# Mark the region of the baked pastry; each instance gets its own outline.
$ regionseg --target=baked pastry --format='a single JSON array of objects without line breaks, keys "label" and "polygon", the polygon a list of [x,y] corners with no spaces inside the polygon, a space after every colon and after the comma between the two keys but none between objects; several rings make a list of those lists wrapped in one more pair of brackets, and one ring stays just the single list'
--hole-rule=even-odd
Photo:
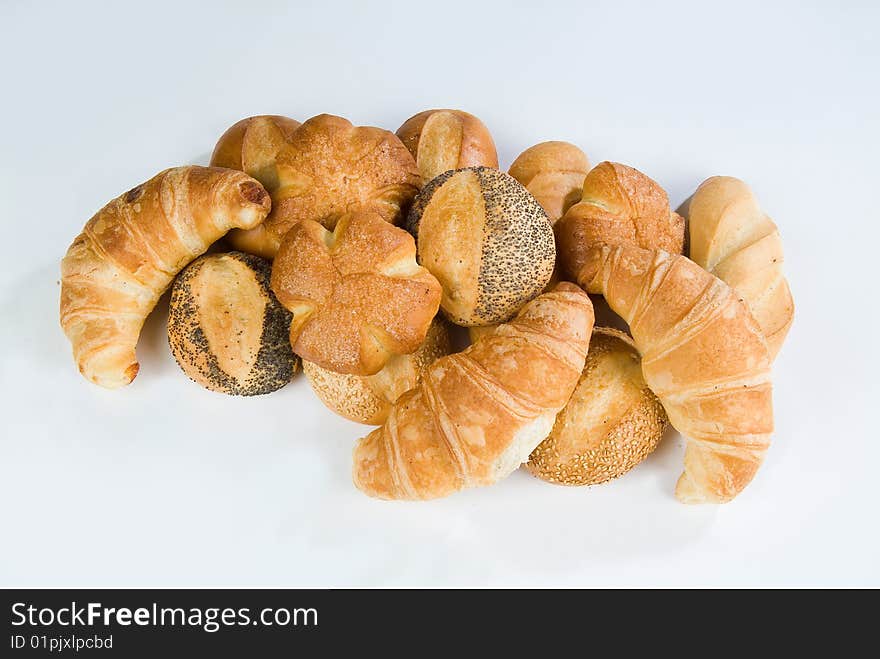
[{"label": "baked pastry", "polygon": [[[414,159],[396,136],[389,131],[371,127],[357,127],[341,117],[323,114],[310,119],[291,132],[292,123],[266,119],[254,120],[243,130],[242,145],[253,158],[243,158],[243,167],[252,169],[268,182],[273,201],[273,210],[263,225],[250,232],[232,231],[227,239],[235,248],[273,259],[284,235],[295,223],[306,219],[316,221],[331,230],[343,214],[369,206],[389,222],[395,222],[407,209],[422,183]],[[235,147],[239,130],[234,127],[223,136],[215,149],[215,159],[237,151]]]},{"label": "baked pastry", "polygon": [[776,225],[761,209],[748,186],[742,181],[733,177],[717,176],[708,179],[701,184],[688,204],[689,238],[691,259],[733,287],[745,298],[764,334],[772,357],[776,356],[793,321],[794,305],[788,283],[782,272],[783,254],[781,239]]},{"label": "baked pastry", "polygon": [[133,380],[139,369],[135,351],[141,328],[148,314],[180,270],[233,227],[252,228],[264,220],[271,206],[269,195],[257,181],[243,173],[227,169],[188,166],[166,170],[110,202],[90,219],[68,250],[61,263],[61,289],[60,316],[61,324],[73,348],[74,357],[81,373],[92,382],[108,388],[124,386]]},{"label": "baked pastry", "polygon": [[590,169],[588,158],[578,147],[564,141],[548,141],[532,146],[521,153],[514,161],[509,170],[510,175],[517,179],[537,200],[545,210],[552,223],[560,219],[569,208],[581,199],[584,180]]},{"label": "baked pastry", "polygon": [[621,476],[647,457],[658,445],[667,423],[667,417],[658,399],[649,389],[642,374],[639,354],[629,336],[613,328],[594,328],[585,367],[571,398],[557,416],[552,432],[531,454],[526,467],[532,474],[548,482],[565,485],[595,485]]},{"label": "baked pastry", "polygon": [[276,164],[278,153],[288,145],[296,129],[301,125],[299,121],[283,116],[275,115],[259,115],[243,119],[235,123],[219,138],[211,157],[211,166],[222,167],[240,170],[260,181],[270,194],[276,193],[280,186]]},{"label": "baked pastry", "polygon": [[427,499],[445,496],[464,488],[491,484],[512,473],[550,432],[556,414],[570,397],[583,368],[593,323],[592,306],[587,295],[573,284],[564,283],[526,304],[510,323],[502,325],[463,352],[438,359],[424,372],[421,384],[397,399],[383,427],[360,440],[354,451],[353,478],[356,486],[370,496],[388,499]]},{"label": "baked pastry", "polygon": [[539,294],[548,282],[555,264],[555,248],[552,228],[545,212],[521,184],[504,172],[484,167],[475,167],[446,172],[432,180],[420,193],[408,216],[408,228],[417,240],[419,260],[440,282],[443,288],[441,306],[446,316],[454,323],[465,326],[482,325],[504,322],[511,318],[521,306]]},{"label": "baked pastry", "polygon": [[416,160],[424,184],[448,170],[475,166],[498,167],[498,159],[494,142],[487,128],[477,117],[462,110],[426,110],[408,119],[397,131],[397,135]]},{"label": "baked pastry", "polygon": [[589,292],[603,294],[610,307],[626,321],[642,358],[642,371],[646,382],[662,403],[672,425],[688,439],[684,472],[676,485],[676,497],[685,503],[729,502],[753,479],[768,449],[773,426],[770,373],[770,357],[764,335],[744,301],[728,285],[684,256],[624,244],[613,248],[606,245],[584,249],[591,252],[564,265],[585,264],[573,272],[578,282]]},{"label": "baked pastry", "polygon": [[425,368],[438,359],[452,352],[452,342],[447,324],[439,315],[433,321],[421,346],[413,353],[393,356],[381,371],[371,376],[360,376],[335,373],[309,362],[303,362],[304,371],[314,392],[329,409],[344,417],[356,422],[371,425],[380,425],[385,422],[392,405],[402,394],[417,385]]},{"label": "baked pastry", "polygon": [[279,205],[284,194],[277,166],[278,153],[287,148],[294,132],[302,124],[294,119],[276,115],[260,115],[242,119],[229,128],[217,142],[210,161],[211,166],[222,167],[240,170],[260,181],[272,198],[273,207],[264,223],[248,231],[235,231],[230,234],[230,241],[243,251],[271,259],[277,249],[277,240],[267,233],[267,228],[276,225]]},{"label": "baked pastry", "polygon": [[603,162],[591,170],[584,180],[581,200],[569,209],[555,225],[557,247],[562,261],[572,261],[571,252],[585,256],[584,246],[628,244],[647,249],[659,249],[678,254],[683,252],[685,227],[683,218],[671,210],[666,192],[654,181],[637,170],[617,163]]},{"label": "baked pastry", "polygon": [[290,313],[279,304],[270,288],[271,263],[261,258],[240,252],[206,254],[190,264],[176,278],[171,291],[170,311],[167,328],[171,351],[182,370],[195,382],[210,390],[233,395],[257,395],[273,392],[289,382],[296,370],[299,361],[292,351],[289,340]]},{"label": "baked pastry", "polygon": [[440,285],[430,273],[416,263],[414,240],[407,232],[389,223],[373,208],[343,216],[332,233],[316,222],[307,220],[297,223],[285,237],[273,265],[271,285],[280,302],[293,313],[289,337],[294,351],[304,359],[334,372],[358,375],[374,375],[395,355],[411,353],[420,346],[438,309],[441,293]]}]

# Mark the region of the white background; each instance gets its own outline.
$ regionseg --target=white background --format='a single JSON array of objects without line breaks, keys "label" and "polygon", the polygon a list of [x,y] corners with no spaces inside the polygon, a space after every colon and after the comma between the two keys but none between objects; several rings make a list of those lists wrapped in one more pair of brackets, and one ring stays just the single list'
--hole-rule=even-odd
[{"label": "white background", "polygon": [[[880,13],[877,2],[595,3],[444,2],[377,3],[254,3],[57,3],[3,2],[0,12],[0,220],[6,241],[0,262],[0,585],[502,585],[555,586],[880,585],[878,376],[878,228]],[[686,507],[671,496],[681,465],[683,441],[672,433],[648,460],[620,481],[592,489],[552,487],[520,471],[498,485],[427,503],[389,503],[368,499],[350,484],[350,448],[367,429],[332,415],[312,395],[303,377],[271,396],[243,400],[207,392],[185,378],[169,355],[161,311],[150,318],[138,349],[142,372],[131,387],[110,393],[79,377],[58,324],[59,260],[86,220],[107,201],[167,166],[206,162],[217,137],[234,121],[252,114],[279,113],[302,120],[324,111],[393,130],[411,114],[430,107],[458,107],[479,115],[494,133],[503,168],[524,148],[541,140],[567,139],[581,146],[595,164],[608,158],[638,167],[665,186],[676,206],[708,175],[731,174],[747,180],[782,231],[798,316],[775,368],[776,440],[758,477],[736,501],[723,507]]]}]

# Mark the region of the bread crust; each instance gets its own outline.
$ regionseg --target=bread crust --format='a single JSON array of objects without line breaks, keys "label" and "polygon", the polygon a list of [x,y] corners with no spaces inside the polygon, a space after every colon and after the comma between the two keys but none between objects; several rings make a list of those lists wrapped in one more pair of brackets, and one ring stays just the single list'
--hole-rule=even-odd
[{"label": "bread crust", "polygon": [[226,169],[189,166],[169,169],[111,201],[92,217],[71,245],[61,263],[61,288],[60,315],[61,325],[72,345],[74,356],[81,373],[92,382],[108,388],[115,388],[130,384],[139,370],[135,349],[144,320],[178,272],[233,227],[251,228],[262,222],[272,206],[269,195],[258,182],[242,172]]},{"label": "bread crust", "polygon": [[603,327],[594,328],[585,367],[571,398],[557,416],[551,434],[531,453],[527,467],[531,474],[551,483],[574,486],[599,484],[623,475],[647,457],[658,445],[668,421],[660,402],[647,386],[641,371],[641,359],[631,338],[618,330]]},{"label": "bread crust", "polygon": [[420,346],[439,307],[441,286],[431,274],[416,263],[414,240],[407,232],[388,223],[371,207],[342,217],[332,233],[316,222],[308,220],[297,223],[285,237],[273,265],[271,281],[272,289],[281,303],[294,314],[289,335],[294,351],[304,359],[334,372],[366,376],[379,372],[393,355],[411,353]]},{"label": "bread crust", "polygon": [[234,154],[241,153],[241,166],[266,182],[273,199],[273,211],[261,226],[253,230],[231,232],[228,239],[235,248],[272,259],[277,252],[282,238],[293,225],[302,220],[315,220],[331,231],[340,217],[361,208],[371,207],[387,221],[394,223],[406,212],[422,182],[414,159],[396,136],[388,130],[372,127],[355,126],[343,117],[323,114],[311,118],[294,129],[292,119],[272,117],[255,117],[235,125],[219,140],[214,157],[236,165]]},{"label": "bread crust", "polygon": [[436,109],[420,112],[409,119],[396,131],[397,135],[415,159],[424,183],[449,170],[475,166],[498,167],[497,151],[490,133],[484,124],[475,116],[461,110]]},{"label": "bread crust", "polygon": [[226,394],[247,396],[271,393],[287,384],[295,373],[299,362],[289,343],[290,312],[283,308],[270,290],[271,263],[256,256],[239,252],[207,254],[193,262],[179,274],[172,286],[169,317],[167,327],[170,348],[179,366],[193,381],[210,390]]}]

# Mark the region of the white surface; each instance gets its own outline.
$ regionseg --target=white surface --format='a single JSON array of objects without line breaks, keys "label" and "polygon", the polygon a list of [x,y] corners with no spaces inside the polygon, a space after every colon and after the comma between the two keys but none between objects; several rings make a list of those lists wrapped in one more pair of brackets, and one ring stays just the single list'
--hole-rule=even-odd
[{"label": "white surface", "polygon": [[[95,7],[86,3],[4,2],[0,11],[0,58],[4,91],[0,111],[0,219],[5,240],[0,284],[0,390],[3,410],[0,452],[0,585],[880,585],[877,404],[878,158],[880,147],[878,3],[804,7],[810,3],[645,3],[534,3],[515,8],[448,2],[381,4],[325,2],[302,8],[239,2],[199,9],[180,2]],[[763,469],[737,501],[723,507],[686,507],[672,499],[683,443],[676,435],[623,480],[587,490],[549,486],[520,471],[496,486],[429,503],[384,503],[363,497],[350,483],[350,449],[365,429],[326,412],[302,378],[268,398],[239,399],[208,393],[184,377],[168,354],[161,312],[150,319],[139,347],[141,372],[132,387],[104,392],[78,376],[57,319],[59,260],[85,221],[108,200],[169,165],[206,161],[216,139],[231,122],[254,113],[280,113],[302,119],[324,111],[393,130],[416,111],[436,106],[468,109],[492,129],[505,168],[522,149],[544,139],[568,139],[583,147],[595,163],[607,158],[636,166],[664,184],[676,206],[709,174],[732,174],[748,180],[781,230],[798,317],[775,368],[776,438]]]}]

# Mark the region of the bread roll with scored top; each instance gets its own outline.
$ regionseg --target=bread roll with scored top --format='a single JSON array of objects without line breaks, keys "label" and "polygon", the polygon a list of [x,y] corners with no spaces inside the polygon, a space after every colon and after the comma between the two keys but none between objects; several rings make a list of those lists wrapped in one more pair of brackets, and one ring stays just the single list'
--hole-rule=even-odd
[{"label": "bread roll with scored top", "polygon": [[522,183],[543,207],[552,223],[558,221],[570,207],[581,199],[583,184],[585,178],[590,169],[588,158],[578,147],[564,141],[548,141],[529,147],[516,158],[509,170],[510,175]]},{"label": "bread roll with scored top", "polygon": [[463,326],[484,325],[507,321],[527,302],[539,294],[549,281],[555,264],[555,248],[552,228],[545,212],[523,186],[508,174],[494,169],[478,167],[449,171],[432,180],[420,193],[408,216],[407,225],[417,241],[419,262],[435,275],[443,287],[441,306],[448,320]]},{"label": "bread roll with scored top", "polygon": [[289,340],[290,313],[281,306],[270,289],[271,262],[249,254],[232,252],[212,254],[200,257],[181,272],[172,286],[169,318],[167,326],[171,351],[182,370],[195,382],[210,390],[233,395],[257,395],[273,392],[288,383],[297,369],[299,359],[293,353]]},{"label": "bread roll with scored top", "polygon": [[570,400],[557,416],[551,434],[531,453],[527,467],[532,474],[549,482],[566,485],[594,485],[619,477],[645,459],[658,445],[667,423],[667,417],[660,402],[648,387],[642,374],[640,357],[630,337],[615,329],[602,327],[594,329],[584,370]]},{"label": "bread roll with scored top", "polygon": [[460,110],[439,109],[423,111],[407,120],[397,131],[397,135],[416,160],[424,184],[448,170],[477,166],[498,168],[498,159],[494,142],[487,128],[477,117]]},{"label": "bread roll with scored top", "polygon": [[284,116],[274,115],[259,115],[243,119],[235,123],[219,138],[211,157],[211,166],[222,167],[240,170],[260,181],[270,194],[277,192],[280,186],[276,164],[277,154],[288,145],[296,129],[302,124],[298,121]]}]

